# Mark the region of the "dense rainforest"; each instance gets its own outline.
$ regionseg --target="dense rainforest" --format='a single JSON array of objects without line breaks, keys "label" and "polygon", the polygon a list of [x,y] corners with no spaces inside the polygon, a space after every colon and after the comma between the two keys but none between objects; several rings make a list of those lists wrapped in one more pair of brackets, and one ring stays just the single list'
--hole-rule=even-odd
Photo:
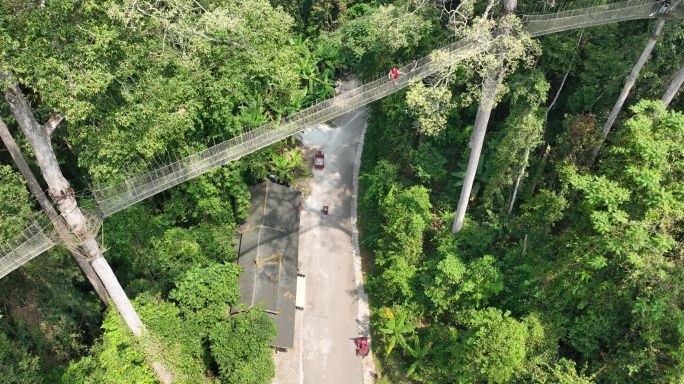
[{"label": "dense rainforest", "polygon": [[[484,382],[633,383],[684,381],[684,250],[680,224],[684,215],[684,132],[683,97],[675,97],[666,109],[661,100],[684,61],[684,24],[678,20],[637,20],[530,38],[498,2],[304,0],[198,0],[144,1],[0,0],[0,75],[6,102],[0,103],[1,128],[9,131],[34,174],[43,177],[38,189],[55,197],[51,176],[29,128],[40,124],[63,175],[83,212],[96,212],[91,189],[116,183],[286,115],[335,94],[335,80],[346,75],[366,81],[428,54],[446,39],[496,33],[504,42],[370,105],[361,168],[358,212],[366,285],[370,298],[373,348],[383,375],[377,382],[462,383]],[[227,317],[227,307],[238,303],[238,268],[232,243],[237,225],[247,216],[249,188],[273,172],[294,180],[305,166],[293,140],[285,140],[159,194],[107,218],[94,236],[148,332],[137,338],[113,306],[104,305],[66,247],[55,247],[0,280],[0,383],[154,383],[160,379],[159,363],[179,382],[268,383],[275,374],[269,346],[276,327],[260,308],[248,309],[243,316]],[[6,141],[0,148],[0,241],[6,243],[32,222],[44,223],[46,215],[27,185]],[[612,127],[603,126],[649,39],[658,39]],[[478,118],[489,90],[493,89],[483,146],[469,183],[467,176]],[[452,231],[463,185],[472,183],[465,219],[456,234]],[[586,3],[520,2],[518,10],[586,7]]]}]

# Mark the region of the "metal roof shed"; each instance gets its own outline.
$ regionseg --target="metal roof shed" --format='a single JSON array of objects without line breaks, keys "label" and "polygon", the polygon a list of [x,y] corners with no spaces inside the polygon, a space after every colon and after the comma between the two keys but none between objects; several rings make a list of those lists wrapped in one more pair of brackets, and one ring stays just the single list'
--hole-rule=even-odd
[{"label": "metal roof shed", "polygon": [[271,346],[292,349],[294,342],[295,302],[297,294],[297,282],[300,214],[299,207],[302,195],[299,191],[270,182],[266,182],[250,188],[251,202],[250,215],[242,226],[238,228],[240,234],[237,246],[238,256],[238,264],[245,269],[239,278],[241,298],[240,302],[252,307],[262,301],[267,312],[273,319],[278,330],[278,334]]}]

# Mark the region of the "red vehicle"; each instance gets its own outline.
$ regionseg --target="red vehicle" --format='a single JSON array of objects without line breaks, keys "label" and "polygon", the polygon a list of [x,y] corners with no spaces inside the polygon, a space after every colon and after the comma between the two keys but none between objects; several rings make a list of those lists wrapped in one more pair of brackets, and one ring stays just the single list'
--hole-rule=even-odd
[{"label": "red vehicle", "polygon": [[314,168],[319,169],[323,169],[324,167],[324,155],[321,151],[317,151],[317,152],[314,156]]},{"label": "red vehicle", "polygon": [[359,356],[364,357],[368,355],[369,351],[369,341],[367,337],[360,337],[356,339],[356,355]]}]

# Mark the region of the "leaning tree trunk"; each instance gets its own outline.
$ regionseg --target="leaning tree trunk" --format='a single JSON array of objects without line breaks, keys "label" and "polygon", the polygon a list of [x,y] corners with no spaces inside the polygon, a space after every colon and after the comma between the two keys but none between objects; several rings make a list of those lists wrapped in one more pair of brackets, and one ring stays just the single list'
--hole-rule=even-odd
[{"label": "leaning tree trunk", "polygon": [[514,206],[517,195],[520,182],[524,174],[527,163],[529,158],[530,148],[526,148],[525,156],[521,171],[516,178],[513,191],[508,210],[507,214],[510,216]]},{"label": "leaning tree trunk", "polygon": [[499,65],[497,68],[490,70],[484,80],[481,99],[470,140],[470,144],[471,152],[462,187],[460,197],[452,230],[453,233],[457,233],[461,230],[473,185],[488,123],[494,103],[496,94],[503,81],[503,53],[499,55]]},{"label": "leaning tree trunk", "polygon": [[649,39],[646,46],[637,62],[633,68],[604,126],[602,132],[603,139],[594,147],[592,151],[590,163],[593,163],[599,151],[604,139],[607,137],[623,105],[641,70],[645,64],[659,37],[666,19],[659,19],[656,24],[655,28]]},{"label": "leaning tree trunk", "polygon": [[[0,119],[0,136],[18,168],[26,181],[29,189],[46,213],[53,224],[56,228],[59,235],[62,236],[69,233],[69,229],[54,208],[43,191],[21,152],[1,117]],[[92,285],[105,306],[109,306],[108,297],[104,285],[92,267],[85,258],[76,252],[70,250],[73,257]]]},{"label": "leaning tree trunk", "polygon": [[42,126],[37,123],[19,87],[15,84],[5,90],[5,97],[15,118],[28,141],[34,153],[42,172],[44,178],[48,185],[48,193],[56,204],[59,211],[64,218],[72,235],[82,241],[81,248],[95,271],[105,286],[108,293],[116,307],[121,314],[135,336],[141,336],[144,326],[128,298],[102,255],[98,244],[93,235],[88,233],[87,226],[88,220],[79,207],[74,192],[69,183],[63,176],[50,141],[50,135],[55,127],[50,125]]},{"label": "leaning tree trunk", "polygon": [[684,80],[684,63],[675,76],[670,85],[666,91],[661,101],[662,101],[666,108],[667,108],[674,97],[680,88]]},{"label": "leaning tree trunk", "polygon": [[[44,178],[48,185],[48,193],[56,204],[59,211],[69,227],[71,241],[78,244],[78,248],[88,260],[104,286],[109,296],[120,314],[135,336],[140,338],[146,331],[145,327],[106,260],[103,256],[94,235],[88,227],[88,219],[81,211],[76,200],[75,194],[69,183],[63,176],[50,141],[50,137],[61,117],[55,120],[51,119],[43,126],[38,124],[18,85],[14,84],[5,90],[5,96],[11,111],[33,151],[40,167]],[[167,370],[161,361],[156,360],[157,353],[155,345],[148,346],[142,345],[146,352],[151,355],[149,363],[161,382],[166,383],[174,382],[173,374]],[[8,80],[9,76],[0,72],[0,79]]]},{"label": "leaning tree trunk", "polygon": [[[498,56],[499,63],[497,67],[488,71],[483,83],[482,94],[469,144],[471,151],[469,160],[464,179],[452,229],[452,233],[458,233],[462,228],[474,181],[484,141],[486,130],[497,92],[503,81],[504,75],[504,53],[499,51]],[[504,13],[509,14],[514,13],[517,5],[517,0],[504,0]]]}]

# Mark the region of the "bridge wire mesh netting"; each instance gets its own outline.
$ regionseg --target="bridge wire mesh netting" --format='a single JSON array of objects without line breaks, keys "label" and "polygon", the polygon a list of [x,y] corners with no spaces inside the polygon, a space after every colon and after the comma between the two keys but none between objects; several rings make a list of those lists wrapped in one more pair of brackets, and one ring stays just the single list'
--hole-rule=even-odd
[{"label": "bridge wire mesh netting", "polygon": [[[417,69],[410,72],[410,65],[399,69],[405,74],[393,82],[383,76],[331,99],[316,104],[282,120],[277,124],[268,124],[189,156],[112,186],[94,190],[93,194],[102,212],[102,217],[93,218],[96,222],[146,198],[193,178],[292,135],[309,127],[332,119],[404,88],[411,82],[430,76],[446,66],[486,49],[486,41],[449,40],[433,52],[432,56],[419,59]],[[681,18],[681,7],[676,1],[666,15],[656,12],[661,5],[650,0],[633,0],[611,3],[586,0],[555,8],[526,9],[521,3],[522,13],[521,18],[527,31],[534,36],[622,21],[658,17]],[[52,230],[52,224],[44,225],[35,222],[14,240],[0,244],[0,278],[53,246],[56,241],[66,242],[63,235]],[[78,245],[79,239],[66,240],[67,247],[71,249]],[[587,8],[574,9],[572,4],[591,5]]]},{"label": "bridge wire mesh netting", "polygon": [[549,14],[531,15],[523,15],[521,18],[527,32],[534,37],[546,34],[555,33],[565,31],[572,29],[583,28],[616,22],[656,17],[658,9],[663,5],[650,0],[633,0],[623,2],[600,5],[596,5],[590,8],[585,8],[566,10]]},{"label": "bridge wire mesh netting", "polygon": [[81,211],[86,217],[86,225],[77,233],[70,231],[69,226],[61,215],[57,218],[61,223],[53,223],[44,212],[37,212],[32,216],[30,225],[21,232],[8,241],[0,242],[0,279],[6,275],[51,248],[58,243],[64,246],[74,253],[88,259],[80,247],[87,239],[96,237],[102,223],[102,215],[97,211],[85,211]]},{"label": "bridge wire mesh netting", "polygon": [[42,219],[32,220],[32,223],[20,233],[13,238],[0,243],[0,279],[21,266],[55,245],[54,240],[48,234],[52,233],[51,228],[52,224],[47,220]]}]

